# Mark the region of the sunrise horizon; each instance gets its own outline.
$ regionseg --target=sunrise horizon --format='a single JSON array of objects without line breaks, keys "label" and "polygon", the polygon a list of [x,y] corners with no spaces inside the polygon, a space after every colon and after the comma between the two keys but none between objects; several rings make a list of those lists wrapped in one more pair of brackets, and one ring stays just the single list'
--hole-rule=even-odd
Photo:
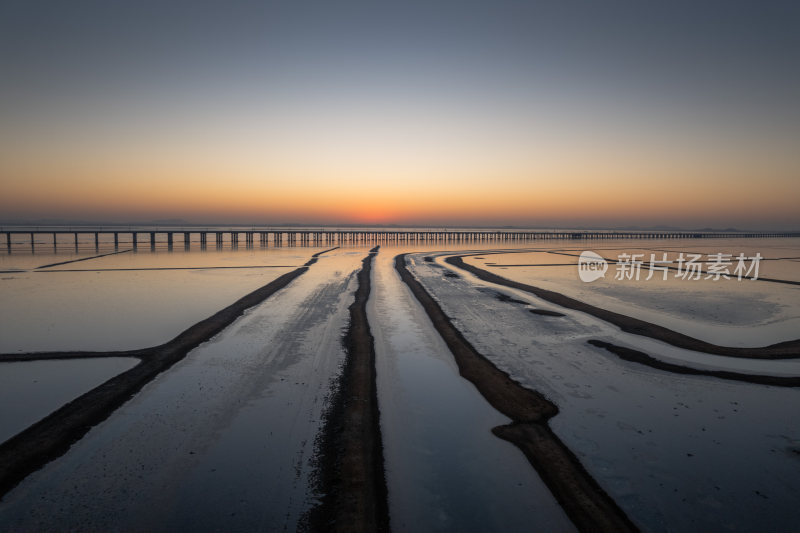
[{"label": "sunrise horizon", "polygon": [[800,160],[796,157],[800,137],[797,11],[789,2],[767,7],[694,5],[630,6],[618,11],[587,3],[579,11],[551,3],[459,4],[413,2],[394,7],[355,2],[306,10],[282,4],[243,1],[197,7],[146,2],[114,7],[92,2],[79,7],[40,9],[22,3],[6,6],[0,28],[0,60],[6,81],[0,101],[0,220],[50,219],[112,221],[183,219],[196,223],[394,224],[575,227],[667,226],[685,228],[797,229],[800,225]]},{"label": "sunrise horizon", "polygon": [[301,533],[744,532],[800,531],[800,0],[672,0],[668,2],[565,0],[299,0],[0,0],[0,531],[291,532]]},{"label": "sunrise horizon", "polygon": [[207,228],[323,228],[327,229],[346,228],[398,228],[459,230],[464,229],[487,230],[496,229],[549,231],[555,230],[610,231],[667,231],[688,232],[695,231],[718,232],[738,232],[742,233],[761,232],[800,233],[800,225],[762,225],[754,226],[686,224],[628,223],[621,221],[617,223],[547,222],[535,223],[515,222],[455,222],[447,221],[367,222],[336,220],[321,221],[317,220],[303,220],[235,219],[131,218],[110,219],[100,218],[64,218],[44,217],[38,218],[0,219],[0,228],[59,227],[120,227]]}]

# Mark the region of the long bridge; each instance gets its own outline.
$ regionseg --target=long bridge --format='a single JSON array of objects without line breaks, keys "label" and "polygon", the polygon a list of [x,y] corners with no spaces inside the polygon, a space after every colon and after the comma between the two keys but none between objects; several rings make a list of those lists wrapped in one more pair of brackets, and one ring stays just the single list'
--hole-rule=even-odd
[{"label": "long bridge", "polygon": [[188,249],[194,242],[204,249],[211,242],[219,248],[225,243],[237,248],[242,237],[246,247],[252,247],[257,239],[260,246],[353,244],[366,243],[456,243],[551,240],[667,239],[740,238],[765,238],[800,237],[800,232],[746,232],[570,230],[452,229],[372,229],[350,228],[345,229],[323,228],[187,227],[56,227],[0,227],[0,235],[4,234],[8,252],[12,252],[12,245],[57,247],[73,244],[77,250],[79,242],[93,241],[96,248],[112,244],[116,249],[122,244],[130,245],[134,248],[143,245],[155,248],[157,244],[172,248],[176,243]]}]

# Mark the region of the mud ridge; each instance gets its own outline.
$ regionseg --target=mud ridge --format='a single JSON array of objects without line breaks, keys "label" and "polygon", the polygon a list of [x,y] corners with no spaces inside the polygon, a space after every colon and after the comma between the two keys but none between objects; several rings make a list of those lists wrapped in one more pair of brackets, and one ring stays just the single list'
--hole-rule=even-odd
[{"label": "mud ridge", "polygon": [[463,255],[449,257],[445,259],[448,264],[469,272],[484,281],[528,292],[544,300],[566,308],[584,312],[619,327],[622,331],[655,339],[680,348],[717,355],[743,358],[766,359],[787,359],[800,357],[800,339],[788,341],[762,347],[747,348],[722,346],[706,342],[649,322],[594,306],[559,293],[507,279],[464,262]]},{"label": "mud ridge", "polygon": [[455,326],[434,299],[408,269],[405,260],[406,253],[395,257],[395,267],[400,276],[423,307],[433,324],[453,354],[461,375],[475,385],[479,392],[495,409],[512,419],[513,423],[491,429],[495,435],[516,445],[526,456],[577,528],[584,532],[608,532],[619,533],[638,530],[622,510],[595,481],[576,457],[549,428],[546,421],[558,413],[558,407],[539,393],[522,386],[478,352]]},{"label": "mud ridge", "polygon": [[128,250],[117,251],[98,255],[76,259],[60,262],[44,265],[37,267],[36,266],[36,270],[44,269],[56,266],[78,262],[115,255],[131,252],[133,249],[126,249]]},{"label": "mud ridge", "polygon": [[335,388],[318,446],[320,456],[316,473],[319,492],[323,493],[322,502],[305,516],[305,527],[311,531],[368,532],[389,532],[388,496],[385,476],[377,394],[374,341],[367,318],[366,307],[371,288],[371,266],[380,246],[375,246],[363,260],[354,301],[350,308],[350,325],[343,339],[347,355],[338,384]]},{"label": "mud ridge", "polygon": [[[335,247],[314,254],[304,265],[279,277],[269,284],[246,295],[231,305],[209,318],[195,324],[170,341],[157,346],[139,349],[110,351],[82,351],[78,350],[68,351],[33,352],[8,353],[0,354],[0,363],[41,360],[110,357],[133,357],[141,359],[157,355],[162,351],[169,349],[198,334],[204,334],[212,319],[217,318],[221,313],[228,315],[243,305],[247,307],[251,307],[259,303],[271,294],[264,295],[272,284],[283,280],[288,276],[293,279],[304,272],[317,261],[319,256],[339,248]],[[240,316],[240,311],[234,318]]]},{"label": "mud ridge", "polygon": [[119,356],[133,356],[141,359],[140,363],[71,401],[0,445],[0,498],[7,493],[27,476],[62,455],[94,426],[103,421],[159,374],[185,357],[191,350],[220,332],[250,308],[260,303],[304,273],[317,261],[318,256],[335,248],[314,254],[304,266],[285,274],[245,296],[208,318],[194,325],[166,344],[147,349],[118,352],[52,352],[48,358]]},{"label": "mud ridge", "polygon": [[792,376],[777,376],[742,373],[730,371],[703,369],[698,369],[660,360],[640,351],[595,339],[586,341],[591,345],[608,350],[624,360],[639,363],[656,369],[680,374],[706,376],[729,380],[739,381],[763,385],[768,385],[784,387],[800,387],[800,377]]},{"label": "mud ridge", "polygon": [[564,317],[564,314],[556,311],[547,310],[543,309],[529,309],[529,312],[536,315],[554,317]]}]

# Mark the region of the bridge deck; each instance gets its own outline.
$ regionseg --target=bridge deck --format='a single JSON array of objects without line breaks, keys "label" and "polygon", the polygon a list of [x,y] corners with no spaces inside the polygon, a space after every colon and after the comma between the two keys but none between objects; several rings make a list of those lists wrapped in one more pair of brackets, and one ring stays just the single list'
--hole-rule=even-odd
[{"label": "bridge deck", "polygon": [[[396,230],[261,228],[136,228],[46,227],[27,228],[15,227],[11,228],[0,228],[0,234],[4,234],[8,251],[12,250],[12,235],[17,237],[15,244],[29,245],[33,247],[44,238],[51,238],[53,246],[58,246],[58,235],[72,235],[76,248],[81,235],[93,236],[95,246],[100,246],[100,237],[113,237],[114,246],[119,247],[121,235],[130,237],[126,241],[134,247],[139,245],[141,235],[152,248],[159,242],[172,248],[176,235],[182,236],[183,245],[189,247],[195,235],[201,246],[206,246],[210,235],[217,246],[221,246],[225,241],[236,247],[242,234],[247,246],[252,246],[257,235],[261,246],[286,244],[293,245],[361,243],[374,242],[479,242],[502,241],[633,239],[764,238],[800,237],[800,232],[703,232],[681,231],[597,231],[593,230],[571,231],[479,230]],[[27,236],[26,241],[19,243],[19,236]]]}]

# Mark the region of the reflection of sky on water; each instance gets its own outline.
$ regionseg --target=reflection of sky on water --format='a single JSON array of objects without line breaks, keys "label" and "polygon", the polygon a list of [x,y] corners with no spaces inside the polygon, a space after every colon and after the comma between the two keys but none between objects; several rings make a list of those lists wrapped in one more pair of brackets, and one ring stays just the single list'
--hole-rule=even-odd
[{"label": "reflection of sky on water", "polygon": [[[112,350],[140,348],[166,342],[188,327],[232,303],[240,297],[301,265],[322,248],[271,248],[264,250],[165,252],[130,252],[56,266],[47,269],[0,275],[0,352],[83,349],[88,350]],[[70,256],[38,255],[2,255],[6,266],[20,264],[23,269],[69,260]]]},{"label": "reflection of sky on water", "polygon": [[322,258],[311,270],[258,306],[252,308],[220,334],[189,353],[187,357],[146,385],[141,392],[93,429],[66,454],[30,476],[0,505],[0,521],[12,529],[151,530],[294,530],[299,518],[315,501],[309,478],[313,465],[311,458],[331,382],[338,375],[343,355],[341,336],[354,289],[352,273],[360,267],[363,251],[346,251]]},{"label": "reflection of sky on water", "polygon": [[452,356],[425,313],[394,271],[394,253],[406,250],[383,250],[377,257],[373,277],[373,293],[369,306],[369,317],[375,338],[378,391],[392,531],[462,531],[466,532],[539,530],[546,531],[573,531],[573,527],[525,458],[514,446],[493,436],[489,429],[510,421],[488,405],[472,384],[460,378]]},{"label": "reflection of sky on water", "polygon": [[134,366],[139,360],[132,358],[104,358],[100,359],[80,359],[0,363],[0,443],[57,409],[67,402],[114,376]]},{"label": "reflection of sky on water", "polygon": [[[712,343],[735,346],[762,346],[797,338],[800,330],[800,286],[742,279],[676,279],[674,270],[669,272],[666,281],[658,271],[647,281],[648,270],[643,266],[639,279],[616,279],[617,267],[611,263],[605,277],[586,284],[578,279],[577,258],[580,249],[558,247],[558,254],[544,251],[506,254],[488,254],[464,259],[469,263],[510,279],[558,292],[599,307],[646,320]],[[800,247],[794,239],[771,239],[765,240],[743,239],[732,241],[726,239],[699,246],[693,241],[660,241],[652,248],[636,248],[622,240],[614,245],[586,243],[586,249],[595,250],[608,259],[616,259],[622,253],[645,255],[643,260],[647,263],[652,252],[660,260],[665,246],[702,255],[706,262],[708,254],[741,252],[749,257],[759,252],[769,260],[761,261],[759,276],[795,280],[800,280],[800,269],[796,263],[779,257],[800,256]],[[675,259],[676,252],[668,251],[668,260]],[[571,266],[556,266],[563,263]]]},{"label": "reflection of sky on water", "polygon": [[786,530],[795,520],[800,474],[797,450],[800,443],[800,400],[797,389],[761,386],[710,378],[675,374],[624,361],[585,342],[593,337],[639,348],[640,340],[592,317],[569,311],[565,317],[540,317],[529,314],[525,305],[499,301],[493,291],[477,290],[471,277],[447,278],[438,264],[425,262],[417,255],[413,270],[476,349],[524,385],[540,391],[558,406],[561,412],[551,420],[551,426],[601,484],[631,517],[649,531]]}]

